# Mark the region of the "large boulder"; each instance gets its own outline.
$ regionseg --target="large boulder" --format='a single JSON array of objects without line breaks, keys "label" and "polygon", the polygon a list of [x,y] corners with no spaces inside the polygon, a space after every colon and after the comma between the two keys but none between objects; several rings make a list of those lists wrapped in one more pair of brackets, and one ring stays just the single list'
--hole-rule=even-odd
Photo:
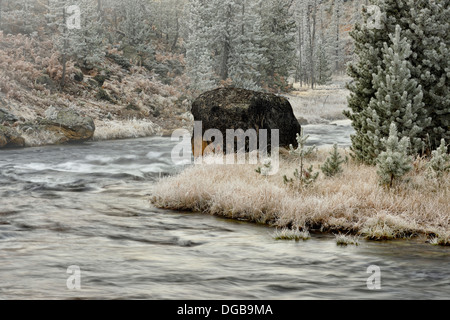
[{"label": "large boulder", "polygon": [[[279,129],[279,147],[287,147],[291,144],[297,146],[296,136],[300,131],[301,127],[298,121],[294,115],[293,110],[289,102],[286,98],[272,94],[236,88],[220,88],[201,94],[194,102],[191,110],[195,121],[202,121],[202,138],[206,130],[211,129],[218,129],[222,134],[225,140],[227,129],[241,129],[245,131],[249,129],[255,129],[258,135],[259,141],[259,129],[267,129],[268,133],[268,145],[270,145],[271,129]],[[211,141],[195,141],[195,137],[200,135],[194,135],[192,143],[195,157],[203,154],[204,150]],[[223,146],[225,153],[227,145]]]},{"label": "large boulder", "polygon": [[69,109],[58,109],[51,107],[46,110],[45,114],[46,118],[38,121],[38,125],[45,130],[53,132],[57,136],[59,137],[59,143],[74,142],[83,142],[92,138],[95,131],[95,125],[92,118],[79,115],[77,112]]},{"label": "large boulder", "polygon": [[25,145],[25,141],[23,137],[13,128],[6,126],[0,125],[0,148],[11,147],[24,147]]}]

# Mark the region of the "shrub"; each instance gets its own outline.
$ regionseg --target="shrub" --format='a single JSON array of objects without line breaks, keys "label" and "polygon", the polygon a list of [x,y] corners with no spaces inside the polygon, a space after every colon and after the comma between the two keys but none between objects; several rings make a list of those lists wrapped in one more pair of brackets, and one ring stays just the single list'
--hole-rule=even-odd
[{"label": "shrub", "polygon": [[[300,134],[298,134],[296,139],[298,143],[298,147],[296,149],[290,144],[290,154],[299,157],[299,168],[296,168],[293,174],[295,179],[300,185],[302,187],[309,185],[318,179],[319,173],[314,173],[312,164],[307,170],[305,164],[306,157],[310,156],[314,152],[316,148],[315,146],[310,147],[306,147],[306,143],[309,136],[304,136],[302,128]],[[285,184],[294,184],[294,178],[288,178],[285,174],[283,177]]]},{"label": "shrub", "polygon": [[337,144],[335,144],[332,151],[330,152],[330,156],[326,159],[325,163],[321,166],[321,170],[325,176],[329,177],[333,177],[337,175],[338,174],[343,172],[343,170],[341,166],[346,160],[342,158],[338,151],[338,147]]},{"label": "shrub", "polygon": [[302,241],[308,240],[311,238],[310,234],[308,230],[300,231],[300,230],[296,228],[292,229],[286,228],[282,228],[284,229],[278,230],[274,233],[273,238],[276,240],[293,240],[297,241],[304,240]]},{"label": "shrub", "polygon": [[387,151],[381,153],[377,158],[378,168],[377,172],[380,178],[380,183],[391,188],[392,188],[394,181],[402,177],[412,169],[411,159],[408,155],[408,149],[409,139],[405,136],[399,141],[397,133],[397,129],[395,123],[390,124],[390,133],[388,139],[381,139]]},{"label": "shrub", "polygon": [[432,176],[436,177],[440,181],[446,172],[450,171],[450,155],[447,153],[448,149],[443,138],[442,138],[440,147],[436,150],[432,152],[432,157],[428,165],[428,169]]}]

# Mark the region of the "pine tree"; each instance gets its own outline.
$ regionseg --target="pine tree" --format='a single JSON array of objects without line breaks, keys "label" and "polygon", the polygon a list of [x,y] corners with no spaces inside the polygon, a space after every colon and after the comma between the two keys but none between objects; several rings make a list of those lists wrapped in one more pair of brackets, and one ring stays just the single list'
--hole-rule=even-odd
[{"label": "pine tree", "polygon": [[290,145],[290,154],[298,157],[299,161],[299,167],[293,173],[295,180],[293,178],[289,178],[285,175],[283,177],[285,184],[289,184],[293,185],[295,181],[298,182],[300,187],[307,186],[316,181],[319,175],[319,172],[314,172],[312,164],[310,167],[306,168],[306,158],[312,154],[316,150],[316,146],[308,147],[306,145],[309,136],[305,136],[302,128],[300,133],[298,133],[296,138],[298,145],[297,149],[292,146],[294,145]]},{"label": "pine tree", "polygon": [[261,17],[258,13],[258,9],[261,5],[262,0],[241,0],[237,3],[235,21],[232,28],[234,36],[232,40],[232,46],[230,55],[229,76],[235,86],[246,89],[255,90],[260,90],[261,76],[260,67],[265,62],[263,54],[264,50],[261,47],[262,36],[261,29]]},{"label": "pine tree", "polygon": [[330,64],[330,60],[327,49],[325,40],[320,38],[317,44],[317,48],[318,46],[315,67],[316,81],[318,85],[323,85],[328,84],[331,80],[331,76],[332,74]]},{"label": "pine tree", "polygon": [[305,13],[305,5],[303,1],[297,0],[295,4],[294,11],[294,16],[296,23],[296,48],[297,46],[296,55],[295,81],[300,83],[300,86],[303,86],[303,82],[305,82],[307,78],[305,75],[304,61],[305,53],[305,46],[304,33],[305,25],[304,27]]},{"label": "pine tree", "polygon": [[371,100],[365,113],[368,129],[367,138],[370,142],[365,151],[366,155],[365,162],[370,163],[383,151],[381,139],[388,136],[391,123],[395,123],[400,137],[407,137],[410,143],[409,154],[414,155],[418,154],[424,147],[424,142],[423,131],[430,123],[432,119],[426,118],[426,112],[422,100],[423,94],[421,88],[413,78],[412,80],[410,70],[412,67],[409,61],[407,60],[412,53],[408,41],[401,37],[401,28],[397,24],[395,34],[390,35],[390,47],[386,42],[382,51],[383,55],[382,66],[378,66],[378,70],[377,74],[373,75],[373,86],[376,90],[375,95]]},{"label": "pine tree", "polygon": [[343,24],[343,14],[344,16],[343,0],[334,0],[333,10],[330,39],[331,46],[330,47],[332,58],[334,62],[334,72],[341,72],[344,64],[344,58],[345,42],[343,39],[341,28]]},{"label": "pine tree", "polygon": [[[5,31],[5,33],[22,34],[30,35],[38,31],[42,25],[45,25],[44,18],[38,9],[39,5],[36,1],[30,0],[23,0],[7,1],[0,1],[0,29]],[[3,14],[3,6],[9,8]],[[4,27],[1,26],[3,24],[2,20],[5,20]]]},{"label": "pine tree", "polygon": [[319,15],[320,29],[319,37],[317,41],[316,60],[315,64],[316,70],[315,72],[316,76],[316,80],[317,84],[322,85],[326,84],[331,81],[331,76],[332,74],[330,65],[330,61],[331,61],[329,52],[330,50],[329,46],[327,42],[324,23],[323,11],[323,7],[321,7]]},{"label": "pine tree", "polygon": [[348,74],[354,79],[348,86],[351,93],[348,101],[351,112],[344,112],[351,121],[356,133],[352,137],[352,150],[356,159],[364,162],[368,161],[373,163],[373,158],[370,154],[373,150],[372,140],[368,137],[367,132],[371,130],[366,119],[368,112],[368,107],[377,90],[373,84],[373,78],[378,72],[378,67],[383,67],[383,51],[384,43],[390,43],[389,34],[395,34],[396,24],[401,27],[403,36],[407,39],[411,47],[412,54],[407,58],[410,64],[411,77],[420,85],[423,93],[422,101],[427,114],[425,118],[432,117],[431,124],[422,129],[421,137],[429,136],[430,151],[437,147],[441,139],[450,140],[450,98],[448,81],[449,75],[449,54],[448,50],[450,33],[448,33],[450,17],[449,0],[434,1],[418,0],[369,0],[367,4],[378,5],[381,11],[381,15],[376,27],[367,22],[373,18],[365,7],[362,13],[362,22],[356,25],[351,34],[355,44],[355,52],[357,59],[348,67]]},{"label": "pine tree", "polygon": [[409,10],[401,13],[405,16],[402,20],[404,24],[405,36],[409,39],[412,46],[413,55],[409,58],[413,67],[411,71],[413,77],[422,86],[423,98],[428,115],[433,120],[425,130],[429,137],[430,151],[439,147],[441,139],[445,139],[449,144],[450,140],[450,38],[450,0],[406,0]]},{"label": "pine tree", "polygon": [[59,50],[61,57],[62,69],[62,76],[60,84],[61,88],[65,86],[66,74],[66,66],[67,62],[71,55],[73,55],[71,33],[67,26],[68,16],[67,10],[68,2],[67,0],[56,0],[51,2],[50,1],[49,11],[46,17],[48,22],[47,27],[54,33],[53,38],[54,46]]},{"label": "pine tree", "polygon": [[[355,25],[354,29],[350,34],[354,41],[356,58],[354,62],[349,65],[348,74],[354,79],[346,86],[350,91],[348,102],[348,106],[350,110],[343,113],[352,121],[352,125],[355,130],[355,134],[351,136],[352,144],[351,148],[353,155],[357,161],[373,163],[374,155],[369,155],[368,148],[371,148],[371,142],[367,136],[368,126],[366,119],[368,106],[376,91],[372,86],[373,75],[378,72],[378,67],[382,60],[382,49],[384,42],[388,42],[388,35],[389,33],[385,24],[379,29],[371,27],[368,23],[372,17],[365,7],[363,7],[362,14],[362,23]],[[369,1],[373,5],[373,0]]]},{"label": "pine tree", "polygon": [[262,2],[262,8],[261,12],[263,33],[264,37],[262,44],[265,50],[264,52],[265,64],[263,67],[263,81],[273,88],[277,79],[283,79],[286,81],[291,71],[295,69],[294,65],[295,57],[295,46],[296,24],[294,19],[293,0],[267,0]]},{"label": "pine tree", "polygon": [[152,16],[152,24],[156,26],[156,37],[165,42],[165,45],[170,48],[170,52],[174,52],[178,47],[179,41],[182,37],[182,23],[183,9],[186,2],[182,0],[167,0],[163,1],[155,1],[149,4],[152,8],[152,12],[156,13]]},{"label": "pine tree", "polygon": [[71,30],[70,40],[72,56],[82,65],[87,68],[92,68],[99,65],[105,55],[105,46],[103,42],[103,36],[102,32],[103,24],[99,10],[98,4],[96,1],[88,0],[79,0],[73,2],[80,7],[81,13],[81,29],[77,30]]},{"label": "pine tree", "polygon": [[400,178],[410,171],[412,168],[411,164],[412,160],[408,155],[408,149],[409,141],[407,137],[403,137],[399,142],[399,140],[395,123],[390,124],[390,130],[389,137],[382,140],[383,145],[386,150],[379,155],[377,159],[378,168],[377,172],[380,178],[380,183],[385,186],[392,188],[394,181]]},{"label": "pine tree", "polygon": [[[63,69],[66,62],[70,59],[74,60],[84,67],[89,68],[93,68],[101,62],[105,54],[105,47],[101,30],[103,25],[99,19],[99,14],[97,3],[89,0],[79,0],[75,1],[61,0],[50,1],[49,14],[46,16],[49,21],[48,28],[55,31],[53,36],[55,44],[61,54],[63,62]],[[77,5],[80,10],[80,28],[68,28],[67,22],[73,12],[68,12],[68,8],[73,5]],[[64,75],[62,81],[62,86],[64,86]]]},{"label": "pine tree", "polygon": [[446,172],[450,171],[450,156],[448,153],[448,149],[444,139],[442,139],[440,147],[432,152],[432,156],[428,165],[428,169],[432,176],[436,177],[440,183],[442,178]]},{"label": "pine tree", "polygon": [[213,65],[210,27],[208,27],[210,17],[207,13],[208,3],[202,0],[192,0],[190,3],[189,10],[188,37],[186,47],[187,71],[190,81],[190,88],[196,92],[202,92],[210,89],[215,86],[215,76],[213,70]]},{"label": "pine tree", "polygon": [[0,0],[0,30],[3,30],[2,25],[2,20],[3,4],[3,0]]},{"label": "pine tree", "polygon": [[121,31],[124,33],[122,41],[124,46],[129,46],[137,51],[138,62],[141,66],[145,63],[150,64],[153,62],[154,50],[151,41],[152,36],[154,35],[152,28],[151,21],[152,17],[148,3],[144,0],[128,0],[122,7],[125,17],[120,25]]},{"label": "pine tree", "polygon": [[332,177],[337,175],[338,174],[343,172],[343,170],[341,166],[346,161],[340,154],[338,150],[338,145],[334,143],[333,149],[330,153],[330,156],[326,159],[325,163],[321,166],[321,171],[328,177]]},{"label": "pine tree", "polygon": [[316,73],[315,75],[316,67],[315,62],[316,58],[317,38],[316,39],[317,27],[317,0],[308,0],[306,7],[306,16],[305,20],[306,24],[306,32],[305,34],[307,46],[306,47],[307,63],[307,67],[309,75],[309,84],[313,90],[316,83]]}]

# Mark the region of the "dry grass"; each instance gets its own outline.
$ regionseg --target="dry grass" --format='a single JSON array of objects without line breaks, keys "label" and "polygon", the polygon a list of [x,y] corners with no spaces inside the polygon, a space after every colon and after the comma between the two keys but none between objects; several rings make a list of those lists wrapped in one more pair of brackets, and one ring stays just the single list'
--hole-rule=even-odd
[{"label": "dry grass", "polygon": [[291,229],[287,228],[283,228],[280,230],[276,230],[273,236],[274,239],[279,240],[293,240],[298,241],[302,240],[305,241],[310,239],[310,234],[308,230],[301,231],[297,228]]},{"label": "dry grass", "polygon": [[[185,75],[173,76],[171,84],[165,84],[161,77],[143,67],[134,66],[127,70],[111,60],[105,58],[97,69],[84,72],[83,79],[79,78],[81,71],[72,60],[67,62],[65,88],[60,87],[63,68],[60,57],[51,39],[42,40],[24,35],[6,35],[0,30],[0,107],[13,114],[23,122],[33,122],[40,117],[45,117],[45,112],[49,107],[70,108],[82,115],[92,117],[96,123],[97,128],[94,139],[98,140],[140,137],[157,134],[160,128],[169,129],[181,127],[186,122],[184,114],[188,111],[191,94],[187,88],[187,80]],[[37,146],[57,143],[60,139],[46,132],[29,132],[23,133],[27,146]],[[157,59],[176,60],[183,65],[181,58],[174,55],[166,56],[159,54]],[[95,80],[95,76],[102,72],[108,75],[102,85]],[[110,100],[101,100],[97,94],[101,89],[108,94]]]},{"label": "dry grass", "polygon": [[[440,187],[436,181],[427,177],[423,164],[416,164],[415,169],[406,178],[408,182],[399,183],[393,190],[387,190],[379,185],[375,167],[359,165],[351,161],[345,166],[342,174],[334,178],[325,178],[322,174],[313,185],[307,188],[290,188],[284,185],[282,177],[286,174],[291,177],[296,165],[296,160],[284,155],[280,160],[280,170],[276,175],[265,178],[255,173],[256,165],[196,165],[188,168],[179,175],[162,179],[154,189],[151,202],[158,207],[184,211],[194,211],[231,218],[267,224],[280,228],[299,228],[318,229],[322,231],[339,232],[362,236],[368,239],[381,240],[404,238],[423,234],[442,239],[439,244],[448,244],[450,229],[450,174],[446,174]],[[329,150],[320,150],[309,162],[319,172],[318,166],[325,161]]]},{"label": "dry grass", "polygon": [[335,235],[336,240],[336,244],[340,246],[344,246],[353,245],[357,246],[360,244],[359,241],[359,236],[349,235],[339,233]]},{"label": "dry grass", "polygon": [[327,123],[331,121],[347,119],[343,114],[343,111],[347,109],[347,98],[350,92],[345,87],[345,82],[349,80],[346,78],[334,79],[332,84],[328,85],[320,86],[313,90],[308,87],[296,87],[296,90],[285,96],[290,100],[295,116],[300,119],[301,118],[305,120],[310,124],[318,124]]},{"label": "dry grass", "polygon": [[93,140],[107,140],[116,139],[135,138],[151,136],[157,134],[161,129],[158,125],[149,120],[129,119],[131,120],[126,120],[118,121],[116,120],[96,121],[96,130],[94,135]]}]

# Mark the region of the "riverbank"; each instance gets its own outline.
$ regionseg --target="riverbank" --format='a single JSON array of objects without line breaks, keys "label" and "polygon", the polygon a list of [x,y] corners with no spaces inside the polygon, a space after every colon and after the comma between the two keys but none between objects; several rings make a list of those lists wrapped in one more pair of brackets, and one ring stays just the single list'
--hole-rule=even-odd
[{"label": "riverbank", "polygon": [[[109,48],[99,63],[94,68],[80,65],[70,60],[63,66],[60,56],[51,39],[44,39],[19,34],[15,35],[6,35],[0,30],[0,125],[9,126],[14,135],[21,136],[19,146],[39,146],[57,144],[61,139],[47,130],[36,130],[34,125],[44,119],[48,119],[49,110],[53,109],[74,111],[82,118],[91,118],[95,124],[94,140],[105,140],[144,137],[162,134],[188,125],[190,118],[188,112],[193,93],[187,87],[189,82],[184,72],[184,59],[181,55],[157,51],[152,66],[136,63],[134,54]],[[7,146],[10,141],[3,141]],[[6,119],[1,114],[7,114]]]},{"label": "riverbank", "polygon": [[[288,228],[335,233],[347,233],[361,236],[367,239],[378,240],[404,239],[414,237],[420,237],[433,244],[450,245],[450,197],[450,176],[448,172],[439,185],[436,180],[427,177],[424,160],[419,160],[414,163],[414,169],[406,178],[408,182],[400,183],[395,189],[387,190],[379,185],[376,168],[355,163],[350,159],[345,166],[342,174],[334,178],[327,178],[321,174],[316,182],[306,188],[292,188],[285,185],[283,175],[292,176],[298,161],[285,153],[280,160],[280,170],[275,176],[264,177],[255,172],[257,166],[248,164],[242,165],[197,165],[189,167],[179,174],[161,179],[154,189],[151,198],[152,204],[159,208],[183,211],[190,211],[264,224],[279,228]],[[308,163],[317,171],[328,155],[328,149],[321,149]]]}]

